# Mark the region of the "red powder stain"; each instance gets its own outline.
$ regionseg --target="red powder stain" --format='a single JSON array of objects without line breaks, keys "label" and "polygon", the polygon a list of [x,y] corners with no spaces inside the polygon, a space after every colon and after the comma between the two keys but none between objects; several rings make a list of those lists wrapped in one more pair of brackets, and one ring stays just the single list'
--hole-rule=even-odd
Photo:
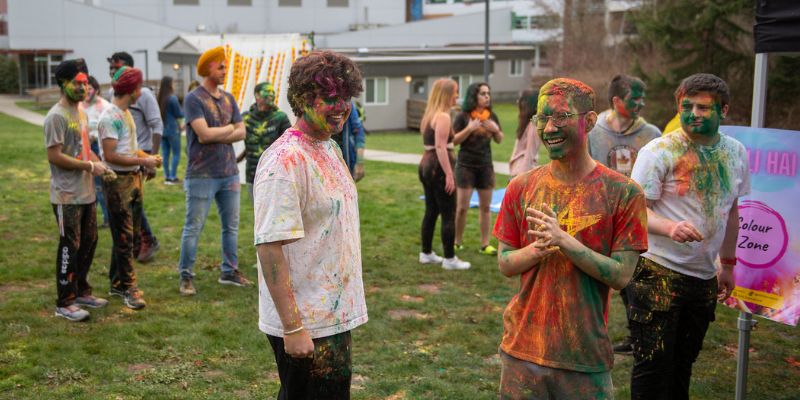
[{"label": "red powder stain", "polygon": [[677,160],[673,172],[675,178],[678,183],[677,184],[676,190],[679,196],[685,196],[690,189],[690,185],[694,171],[699,164],[699,158],[695,152],[686,152]]}]

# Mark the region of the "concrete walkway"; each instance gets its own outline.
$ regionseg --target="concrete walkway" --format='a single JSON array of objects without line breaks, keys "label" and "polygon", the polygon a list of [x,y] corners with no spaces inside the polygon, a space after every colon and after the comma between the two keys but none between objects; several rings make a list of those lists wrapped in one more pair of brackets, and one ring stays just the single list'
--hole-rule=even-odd
[{"label": "concrete walkway", "polygon": [[[11,95],[0,95],[0,112],[38,126],[43,126],[44,122],[44,115],[25,109],[16,105],[16,101],[29,100],[29,98]],[[421,159],[421,154],[413,154],[399,153],[366,148],[364,157],[368,160],[414,165],[418,165]],[[509,171],[508,163],[502,162],[494,162],[494,169],[496,173],[508,175]]]},{"label": "concrete walkway", "polygon": [[23,108],[16,105],[16,101],[27,100],[31,100],[28,98],[11,95],[0,95],[0,112],[38,126],[43,126],[45,117],[40,114]]},{"label": "concrete walkway", "polygon": [[[421,159],[421,154],[412,154],[391,152],[379,150],[369,149],[369,142],[367,139],[367,147],[364,154],[366,160],[397,163],[418,165]],[[493,162],[495,172],[501,174],[509,175],[509,166],[507,162]],[[379,133],[374,134],[379,136]]]}]

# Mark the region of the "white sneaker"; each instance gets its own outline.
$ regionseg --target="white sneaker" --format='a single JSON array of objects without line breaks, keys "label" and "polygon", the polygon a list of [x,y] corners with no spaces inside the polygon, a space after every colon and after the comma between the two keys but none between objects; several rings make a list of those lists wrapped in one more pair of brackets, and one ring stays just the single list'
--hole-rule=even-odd
[{"label": "white sneaker", "polygon": [[461,260],[456,256],[452,258],[447,258],[443,260],[442,264],[442,268],[448,270],[464,270],[468,269],[472,266],[469,262]]},{"label": "white sneaker", "polygon": [[71,305],[67,307],[56,307],[55,312],[55,316],[65,318],[70,321],[76,322],[85,320],[90,316],[89,312],[75,305]]},{"label": "white sneaker", "polygon": [[443,258],[439,256],[434,252],[428,253],[420,252],[419,255],[419,262],[422,264],[436,264],[441,263],[443,262]]}]

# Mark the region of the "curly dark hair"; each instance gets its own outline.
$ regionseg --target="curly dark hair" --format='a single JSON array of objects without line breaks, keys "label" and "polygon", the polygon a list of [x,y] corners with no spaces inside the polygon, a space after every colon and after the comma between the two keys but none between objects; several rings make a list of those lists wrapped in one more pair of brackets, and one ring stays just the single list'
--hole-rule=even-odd
[{"label": "curly dark hair", "polygon": [[[490,89],[489,85],[484,82],[477,82],[469,85],[466,91],[464,99],[462,103],[462,112],[466,113],[470,113],[476,108],[478,103],[477,98],[481,86],[485,86]],[[487,109],[491,110],[491,104]]]},{"label": "curly dark hair", "polygon": [[674,94],[676,102],[679,102],[682,97],[689,96],[693,96],[701,92],[708,92],[723,106],[728,105],[730,100],[730,91],[726,82],[722,79],[712,74],[704,73],[699,73],[690,76],[684,79],[676,90]]},{"label": "curly dark hair", "polygon": [[304,106],[312,102],[316,95],[330,98],[339,97],[348,101],[353,97],[359,96],[362,91],[362,75],[357,65],[349,58],[341,54],[325,50],[327,51],[314,51],[300,58],[292,65],[288,82],[289,86],[287,93],[289,103],[294,114],[298,117],[302,117]]}]

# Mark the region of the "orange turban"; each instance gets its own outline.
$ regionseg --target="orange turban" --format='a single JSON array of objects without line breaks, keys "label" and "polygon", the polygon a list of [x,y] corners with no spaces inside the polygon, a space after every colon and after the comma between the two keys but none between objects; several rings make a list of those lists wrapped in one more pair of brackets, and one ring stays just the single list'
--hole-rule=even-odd
[{"label": "orange turban", "polygon": [[213,62],[223,62],[225,59],[225,50],[223,46],[218,46],[205,51],[199,58],[197,65],[197,74],[205,78],[208,74],[208,69],[209,65]]}]

